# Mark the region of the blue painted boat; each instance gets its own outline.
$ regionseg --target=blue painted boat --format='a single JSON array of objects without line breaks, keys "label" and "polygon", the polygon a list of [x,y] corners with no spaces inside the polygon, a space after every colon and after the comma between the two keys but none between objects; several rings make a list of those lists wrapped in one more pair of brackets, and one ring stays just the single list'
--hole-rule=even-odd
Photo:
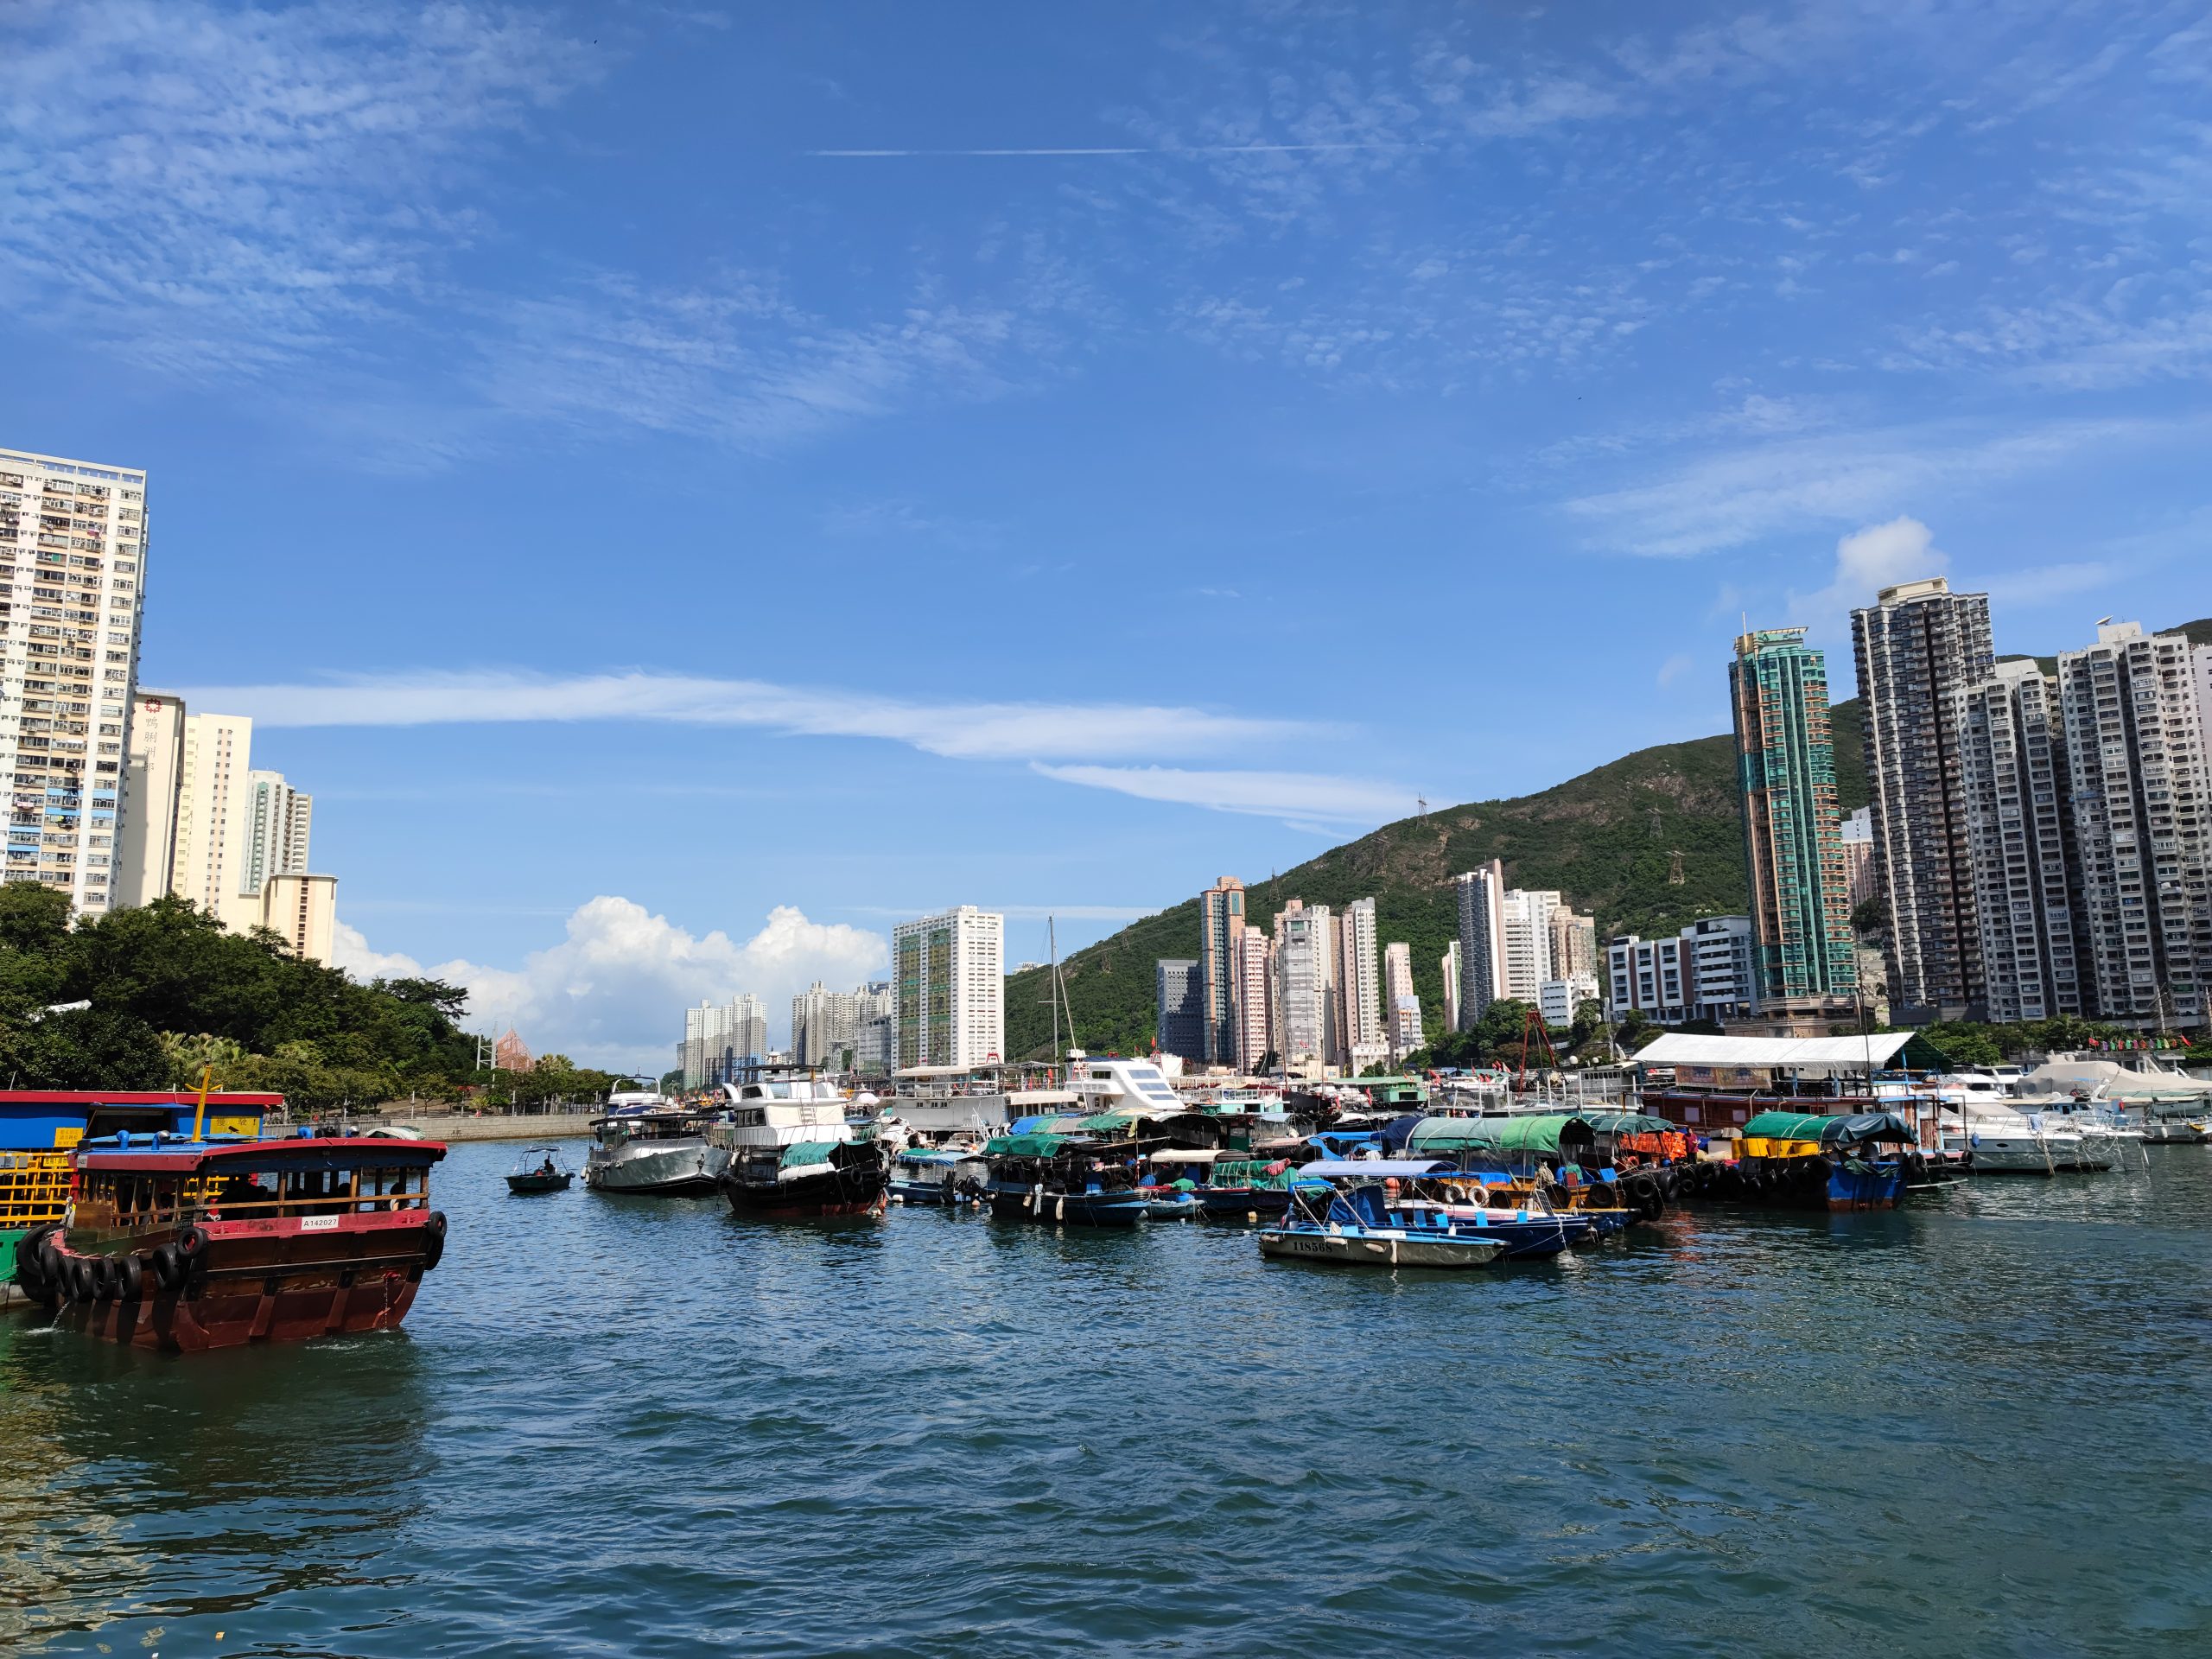
[{"label": "blue painted boat", "polygon": [[[1580,1212],[1557,1210],[1541,1192],[1512,1194],[1512,1208],[1452,1202],[1452,1189],[1463,1190],[1472,1178],[1450,1160],[1414,1158],[1401,1160],[1320,1160],[1306,1166],[1293,1189],[1294,1208],[1312,1218],[1355,1221],[1370,1230],[1414,1229],[1426,1236],[1440,1230],[1500,1243],[1503,1260],[1527,1260],[1554,1255],[1596,1235],[1596,1218]],[[1332,1194],[1325,1216],[1314,1217],[1315,1188]]]}]

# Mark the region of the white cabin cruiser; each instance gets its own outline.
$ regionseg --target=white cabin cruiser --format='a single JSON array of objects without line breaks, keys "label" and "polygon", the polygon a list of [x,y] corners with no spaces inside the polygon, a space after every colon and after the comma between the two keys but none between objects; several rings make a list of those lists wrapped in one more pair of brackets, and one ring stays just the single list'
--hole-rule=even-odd
[{"label": "white cabin cruiser", "polygon": [[710,1193],[715,1187],[715,1173],[709,1166],[706,1136],[707,1119],[654,1093],[639,1091],[612,1094],[607,1113],[594,1122],[594,1143],[587,1156],[584,1172],[586,1186],[606,1192],[671,1196]]},{"label": "white cabin cruiser", "polygon": [[2114,1146],[2109,1137],[2049,1122],[2042,1116],[1987,1103],[1963,1102],[1942,1112],[1942,1143],[1945,1152],[1968,1155],[1974,1172],[2053,1174],[2062,1172],[2107,1170],[2115,1161]]}]

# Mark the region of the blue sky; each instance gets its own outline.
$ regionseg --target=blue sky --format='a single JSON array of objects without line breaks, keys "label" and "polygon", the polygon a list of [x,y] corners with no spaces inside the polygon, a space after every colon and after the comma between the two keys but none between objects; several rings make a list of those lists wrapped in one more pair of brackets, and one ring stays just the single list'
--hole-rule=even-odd
[{"label": "blue sky", "polygon": [[1810,625],[1849,684],[1844,611],[1882,582],[1938,571],[1993,591],[2002,650],[2074,645],[2107,613],[2165,623],[2211,611],[2212,16],[2202,4],[1426,5],[222,5],[16,0],[0,111],[0,442],[149,467],[152,533],[143,680],[258,719],[255,755],[317,796],[315,863],[337,874],[353,962],[448,970],[541,1045],[643,1065],[666,1052],[683,1001],[868,972],[896,917],[964,900],[1007,909],[1013,957],[1041,956],[1046,912],[1073,944],[1233,872],[1255,879],[1414,808],[1535,789],[1640,746],[1722,729],[1726,643],[1739,623]]}]

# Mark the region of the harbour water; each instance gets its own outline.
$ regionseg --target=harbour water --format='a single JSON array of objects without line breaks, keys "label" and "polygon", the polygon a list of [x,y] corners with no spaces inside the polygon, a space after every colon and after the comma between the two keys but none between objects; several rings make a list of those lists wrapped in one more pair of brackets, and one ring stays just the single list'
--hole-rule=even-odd
[{"label": "harbour water", "polygon": [[0,1321],[0,1649],[51,1654],[515,1655],[1212,1653],[2202,1654],[2212,1642],[2212,1147],[2154,1148],[2147,1172],[1983,1182],[1890,1215],[1673,1217],[1649,1240],[1471,1276],[1262,1263],[1246,1231],[1183,1224],[1095,1234],[918,1210],[860,1223],[746,1224],[717,1199],[509,1198],[500,1180],[512,1147],[457,1147],[437,1180],[451,1242],[403,1332],[170,1359],[45,1331],[40,1316]]}]

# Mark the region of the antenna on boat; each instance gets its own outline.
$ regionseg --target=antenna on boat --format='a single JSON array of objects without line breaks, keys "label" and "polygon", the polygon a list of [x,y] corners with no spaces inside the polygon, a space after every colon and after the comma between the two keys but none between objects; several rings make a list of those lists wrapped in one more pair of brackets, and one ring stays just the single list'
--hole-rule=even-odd
[{"label": "antenna on boat", "polygon": [[1059,1032],[1059,977],[1057,957],[1055,919],[1048,914],[1048,957],[1051,965],[1048,983],[1048,1001],[1051,1005],[1053,1032],[1052,1041],[1052,1061],[1056,1067],[1061,1059]]}]

